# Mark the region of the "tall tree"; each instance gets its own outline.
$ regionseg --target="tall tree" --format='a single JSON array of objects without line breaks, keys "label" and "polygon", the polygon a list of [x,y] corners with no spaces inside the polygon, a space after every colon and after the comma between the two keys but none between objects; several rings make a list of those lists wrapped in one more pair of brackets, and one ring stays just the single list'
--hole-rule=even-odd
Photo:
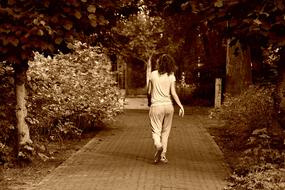
[{"label": "tall tree", "polygon": [[32,142],[29,132],[29,129],[25,121],[27,113],[26,104],[26,93],[25,84],[27,79],[26,74],[28,67],[28,61],[33,59],[35,50],[46,55],[52,55],[60,52],[69,52],[69,44],[76,39],[84,39],[85,36],[95,32],[99,40],[106,29],[111,27],[122,15],[126,15],[136,11],[137,0],[119,0],[115,1],[107,0],[102,1],[94,0],[2,0],[0,3],[0,64],[3,63],[13,66],[15,75],[15,88],[17,104],[16,108],[17,124],[19,139],[19,143],[20,147],[28,147]]},{"label": "tall tree", "polygon": [[151,60],[153,55],[159,52],[159,48],[156,46],[161,39],[163,34],[164,21],[159,17],[151,17],[149,16],[145,7],[141,7],[141,11],[137,14],[130,17],[124,20],[120,20],[117,24],[117,26],[113,28],[113,32],[116,32],[117,38],[123,38],[128,40],[128,43],[121,43],[119,39],[117,41],[115,44],[116,52],[126,59],[129,57],[134,57],[144,62],[146,67],[147,75],[147,83],[148,81],[148,76],[151,70]]},{"label": "tall tree", "polygon": [[[167,15],[182,14],[186,12],[196,15],[195,20],[189,18],[189,22],[202,22],[209,26],[214,27],[224,34],[224,37],[230,41],[228,49],[228,53],[236,53],[227,56],[229,57],[228,62],[230,66],[235,66],[239,67],[235,62],[231,64],[231,60],[235,61],[240,60],[235,58],[236,56],[247,57],[246,59],[247,66],[242,68],[251,68],[248,66],[251,62],[249,57],[250,55],[250,49],[253,43],[255,47],[257,43],[261,46],[266,46],[271,43],[275,47],[285,46],[285,22],[284,18],[285,4],[284,0],[218,0],[212,1],[204,0],[200,1],[196,0],[186,1],[177,0],[163,1],[162,0],[150,1],[145,1],[153,9],[152,14],[162,14]],[[243,75],[248,77],[248,70]],[[252,43],[252,39],[259,39]],[[233,71],[238,71],[233,69],[228,71]],[[234,51],[238,49],[240,51]],[[250,80],[250,77],[246,80]],[[239,81],[235,81],[236,84]],[[241,83],[239,86],[243,86]]]},{"label": "tall tree", "polygon": [[244,90],[248,88],[252,83],[251,61],[250,50],[248,47],[242,47],[240,42],[238,40],[234,45],[230,45],[231,39],[227,39],[226,52],[226,74],[225,89],[226,93],[232,96],[241,94]]},{"label": "tall tree", "polygon": [[[152,63],[153,57],[161,53],[172,53],[177,47],[175,43],[173,43],[172,39],[165,35],[165,29],[166,21],[160,16],[152,16],[149,14],[149,10],[147,6],[140,4],[138,13],[131,16],[122,20],[118,21],[117,25],[112,29],[114,41],[112,49],[114,50],[116,54],[121,55],[126,60],[132,57],[143,62],[145,66],[146,70],[146,85],[148,82],[149,76],[153,66]],[[143,3],[143,1],[140,2]]]},{"label": "tall tree", "polygon": [[[258,46],[265,47],[271,46],[275,49],[282,49],[279,52],[282,58],[282,52],[284,55],[285,37],[285,21],[284,17],[285,13],[285,0],[216,0],[212,1],[206,0],[188,0],[184,1],[180,0],[171,0],[167,1],[157,0],[144,0],[153,9],[152,14],[158,14],[163,11],[163,12],[168,14],[179,13],[186,11],[196,15],[199,20],[207,23],[208,26],[213,26],[218,29],[223,34],[225,38],[230,40],[228,44],[228,57],[231,52],[235,53],[236,46],[239,52],[244,52],[243,57],[250,54],[247,52]],[[277,93],[280,100],[276,102],[279,115],[281,121],[285,121],[285,101],[284,88],[285,74],[284,64],[280,63],[278,69],[278,76]],[[240,63],[239,59],[234,55],[232,60],[238,61],[237,63],[233,62],[229,66]],[[248,74],[248,72],[244,72],[244,76]],[[284,126],[284,122],[279,123]],[[249,58],[244,59],[248,62]],[[231,63],[229,59],[227,63]],[[234,41],[238,43],[233,43]]]}]

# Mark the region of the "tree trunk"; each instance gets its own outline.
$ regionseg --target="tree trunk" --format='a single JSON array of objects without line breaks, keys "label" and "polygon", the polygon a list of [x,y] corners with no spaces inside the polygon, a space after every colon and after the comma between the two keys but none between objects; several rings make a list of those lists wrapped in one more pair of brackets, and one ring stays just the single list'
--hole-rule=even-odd
[{"label": "tree trunk", "polygon": [[17,120],[18,138],[19,145],[22,146],[28,144],[32,144],[32,140],[30,139],[30,135],[28,126],[25,120],[26,116],[27,116],[26,99],[26,90],[25,86],[27,79],[27,73],[28,65],[29,64],[25,63],[23,64],[15,65],[14,67],[15,73],[14,77],[15,81],[15,85],[16,103],[16,116]]},{"label": "tree trunk", "polygon": [[230,46],[230,43],[231,39],[227,39],[227,44],[226,71],[226,79],[225,83],[226,83],[225,89],[226,93],[232,96],[238,95],[249,87],[252,83],[251,61],[250,50],[248,47],[244,48],[242,48],[240,43],[238,40],[235,45]]},{"label": "tree trunk", "polygon": [[277,93],[275,97],[276,98],[275,101],[276,111],[278,114],[278,121],[281,126],[285,129],[285,67],[283,66],[279,66],[278,71],[279,72],[278,77],[277,90],[276,88]]},{"label": "tree trunk", "polygon": [[148,85],[151,73],[152,67],[151,61],[152,57],[152,56],[151,54],[147,62],[146,63],[146,88]]}]

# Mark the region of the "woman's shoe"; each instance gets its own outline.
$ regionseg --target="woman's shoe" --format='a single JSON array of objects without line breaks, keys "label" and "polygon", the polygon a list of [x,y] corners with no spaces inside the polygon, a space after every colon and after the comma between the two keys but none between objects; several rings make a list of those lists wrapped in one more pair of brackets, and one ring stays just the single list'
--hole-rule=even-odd
[{"label": "woman's shoe", "polygon": [[164,156],[163,157],[162,156],[160,160],[162,163],[166,163],[164,164],[168,163],[168,161],[166,157]]},{"label": "woman's shoe", "polygon": [[161,154],[163,150],[163,148],[161,147],[159,148],[158,148],[155,154],[154,159],[154,163],[158,163],[161,159]]}]

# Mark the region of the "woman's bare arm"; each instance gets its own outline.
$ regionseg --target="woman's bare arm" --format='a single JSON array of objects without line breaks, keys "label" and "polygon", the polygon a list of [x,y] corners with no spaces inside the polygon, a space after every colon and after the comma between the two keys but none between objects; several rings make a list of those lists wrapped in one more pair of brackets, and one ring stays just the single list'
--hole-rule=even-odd
[{"label": "woman's bare arm", "polygon": [[171,89],[171,94],[173,98],[180,108],[179,113],[179,115],[183,117],[184,115],[184,110],[183,105],[182,105],[180,100],[176,92],[175,83],[176,82],[172,82],[171,84],[171,88],[170,91]]},{"label": "woman's bare arm", "polygon": [[152,84],[151,80],[149,80],[147,90],[147,94],[150,95],[151,93],[152,88]]},{"label": "woman's bare arm", "polygon": [[148,84],[147,91],[148,107],[149,106],[150,108],[151,104],[151,98],[152,84],[151,79]]}]

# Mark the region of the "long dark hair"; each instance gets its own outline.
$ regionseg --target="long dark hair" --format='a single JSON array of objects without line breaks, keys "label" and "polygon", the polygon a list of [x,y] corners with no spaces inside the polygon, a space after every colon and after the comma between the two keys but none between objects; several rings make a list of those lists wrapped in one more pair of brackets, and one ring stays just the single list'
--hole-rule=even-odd
[{"label": "long dark hair", "polygon": [[162,74],[167,73],[169,76],[172,72],[173,74],[176,70],[176,67],[174,59],[169,55],[167,54],[163,54],[159,57],[158,62],[158,70],[159,74]]}]

